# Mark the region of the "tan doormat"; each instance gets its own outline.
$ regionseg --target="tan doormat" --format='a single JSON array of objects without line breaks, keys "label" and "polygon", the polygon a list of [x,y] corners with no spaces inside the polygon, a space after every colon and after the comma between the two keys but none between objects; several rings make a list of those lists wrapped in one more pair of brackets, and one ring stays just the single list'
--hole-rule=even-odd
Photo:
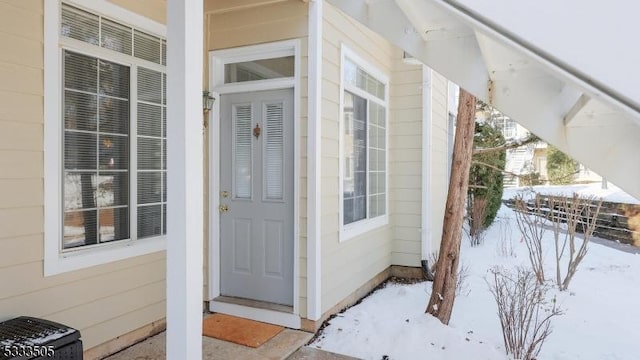
[{"label": "tan doormat", "polygon": [[243,345],[254,348],[257,348],[281,332],[284,328],[280,326],[269,324],[218,313],[217,313],[210,316],[203,321],[203,335]]}]

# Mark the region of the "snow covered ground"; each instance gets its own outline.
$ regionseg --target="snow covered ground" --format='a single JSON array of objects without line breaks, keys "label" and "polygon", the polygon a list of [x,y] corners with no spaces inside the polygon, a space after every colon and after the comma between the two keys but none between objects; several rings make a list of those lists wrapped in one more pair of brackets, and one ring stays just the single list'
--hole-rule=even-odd
[{"label": "snow covered ground", "polygon": [[[312,346],[335,352],[362,358],[380,360],[386,355],[391,359],[478,359],[510,359],[504,353],[502,336],[495,303],[486,281],[489,269],[496,265],[511,267],[529,264],[525,245],[521,240],[513,212],[503,206],[494,225],[489,229],[483,245],[471,248],[465,235],[462,241],[462,264],[468,267],[468,274],[462,294],[457,297],[450,326],[444,326],[436,319],[424,313],[431,289],[431,283],[419,283],[411,285],[390,284],[332,320]],[[640,359],[640,353],[640,256],[592,243],[589,252],[572,281],[568,291],[560,292],[554,289],[549,294],[555,295],[564,315],[554,318],[553,331],[542,349],[539,360],[603,360]],[[551,274],[553,254],[548,246],[547,274]],[[546,242],[552,244],[552,233],[548,230]],[[511,244],[513,251],[505,251]]]},{"label": "snow covered ground", "polygon": [[607,189],[602,189],[601,183],[593,183],[589,184],[565,185],[534,186],[532,187],[508,188],[504,188],[503,199],[512,198],[518,193],[528,193],[535,192],[547,195],[566,195],[571,196],[574,192],[583,196],[594,196],[597,198],[601,198],[605,201],[612,202],[632,204],[640,204],[639,200],[628,194],[613,184],[609,183]]}]

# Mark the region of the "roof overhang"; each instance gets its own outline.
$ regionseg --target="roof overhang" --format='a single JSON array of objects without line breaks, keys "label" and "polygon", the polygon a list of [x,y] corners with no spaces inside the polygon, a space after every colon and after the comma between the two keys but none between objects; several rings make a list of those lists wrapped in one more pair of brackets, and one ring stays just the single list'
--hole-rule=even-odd
[{"label": "roof overhang", "polygon": [[[640,162],[635,155],[640,153],[640,86],[630,86],[640,82],[640,67],[627,60],[621,64],[595,56],[593,60],[563,49],[573,46],[571,34],[590,33],[591,28],[575,19],[574,9],[567,4],[541,0],[548,8],[541,8],[539,4],[490,0],[462,1],[434,0],[329,0],[329,2],[405,51],[486,102],[491,104],[548,142],[556,146],[636,197],[640,198]],[[561,19],[572,19],[572,31],[568,35],[557,31]],[[610,27],[605,30],[617,36],[618,27]],[[630,53],[630,57],[636,57],[640,65],[640,53]],[[597,48],[579,49],[593,53]],[[534,6],[537,10],[518,8]],[[617,19],[602,19],[611,22]]]}]

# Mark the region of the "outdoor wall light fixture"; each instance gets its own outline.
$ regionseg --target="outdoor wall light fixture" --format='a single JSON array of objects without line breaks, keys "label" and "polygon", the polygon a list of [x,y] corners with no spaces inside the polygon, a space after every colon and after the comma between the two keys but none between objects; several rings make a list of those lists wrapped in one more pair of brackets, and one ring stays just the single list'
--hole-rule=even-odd
[{"label": "outdoor wall light fixture", "polygon": [[213,97],[209,91],[203,91],[202,95],[203,101],[203,110],[205,114],[209,112],[213,107],[214,103],[216,99]]}]

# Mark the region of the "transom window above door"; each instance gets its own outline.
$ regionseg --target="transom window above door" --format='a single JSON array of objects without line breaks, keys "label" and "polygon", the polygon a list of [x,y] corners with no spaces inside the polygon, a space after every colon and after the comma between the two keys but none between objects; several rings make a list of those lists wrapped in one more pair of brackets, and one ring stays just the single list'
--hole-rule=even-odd
[{"label": "transom window above door", "polygon": [[293,77],[295,68],[295,61],[294,55],[290,56],[239,62],[224,64],[224,83],[230,83],[263,80]]},{"label": "transom window above door", "polygon": [[210,58],[210,88],[215,97],[219,94],[290,88],[294,86],[299,72],[299,54],[294,40],[283,41],[235,48],[224,49],[215,51],[216,56]]}]

